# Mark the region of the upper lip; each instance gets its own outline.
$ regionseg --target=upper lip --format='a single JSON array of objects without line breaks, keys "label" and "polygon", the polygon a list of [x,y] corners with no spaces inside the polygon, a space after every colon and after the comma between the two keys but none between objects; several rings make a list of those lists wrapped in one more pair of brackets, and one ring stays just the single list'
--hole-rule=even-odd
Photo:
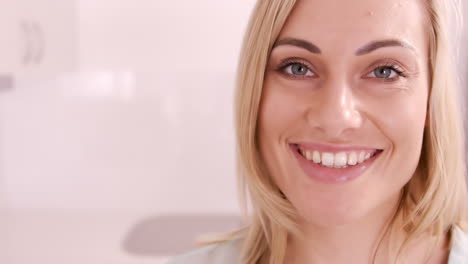
[{"label": "upper lip", "polygon": [[291,144],[296,146],[302,149],[312,150],[316,150],[320,152],[331,152],[335,153],[336,152],[357,151],[366,151],[366,152],[383,150],[383,149],[361,145],[353,145],[335,144],[321,143],[315,142],[307,142],[303,141],[305,142],[296,142]]}]

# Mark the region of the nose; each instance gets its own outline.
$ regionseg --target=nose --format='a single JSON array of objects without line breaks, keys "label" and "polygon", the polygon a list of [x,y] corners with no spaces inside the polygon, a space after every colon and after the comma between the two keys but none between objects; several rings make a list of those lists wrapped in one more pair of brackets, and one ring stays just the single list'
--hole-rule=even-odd
[{"label": "nose", "polygon": [[307,118],[309,123],[314,129],[318,130],[328,138],[338,138],[343,137],[343,135],[362,126],[363,118],[358,108],[359,102],[348,84],[344,81],[335,82],[337,81],[321,86],[314,96],[313,102],[307,113]]}]

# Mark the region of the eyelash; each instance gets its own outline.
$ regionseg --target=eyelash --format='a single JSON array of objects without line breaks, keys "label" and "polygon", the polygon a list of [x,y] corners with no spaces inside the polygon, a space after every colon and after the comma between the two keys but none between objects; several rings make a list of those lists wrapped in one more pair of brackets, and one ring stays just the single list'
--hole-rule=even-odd
[{"label": "eyelash", "polygon": [[370,73],[374,72],[375,70],[383,68],[387,68],[394,71],[398,76],[391,78],[377,78],[375,79],[379,79],[385,82],[392,82],[396,80],[400,77],[406,78],[407,77],[406,73],[402,68],[402,67],[394,63],[390,62],[386,62],[378,65],[375,67],[373,69]]},{"label": "eyelash", "polygon": [[301,64],[301,65],[306,67],[307,70],[313,72],[314,75],[316,75],[311,69],[312,67],[306,62],[300,59],[296,58],[292,58],[282,61],[281,63],[275,70],[280,73],[288,77],[298,79],[306,79],[311,77],[294,75],[289,74],[284,71],[286,68],[295,64]]},{"label": "eyelash", "polygon": [[[275,70],[280,73],[290,78],[301,79],[316,78],[314,77],[301,76],[287,73],[284,71],[286,68],[295,64],[299,64],[305,67],[309,71],[316,75],[312,69],[312,67],[306,62],[300,59],[296,58],[291,58],[283,61]],[[385,62],[387,63],[382,63],[373,67],[372,71],[369,72],[369,74],[373,72],[378,69],[387,68],[395,72],[399,76],[392,78],[387,79],[385,78],[378,78],[372,77],[376,79],[380,79],[385,82],[392,82],[401,77],[407,77],[405,71],[398,65],[394,63],[390,62]]]}]

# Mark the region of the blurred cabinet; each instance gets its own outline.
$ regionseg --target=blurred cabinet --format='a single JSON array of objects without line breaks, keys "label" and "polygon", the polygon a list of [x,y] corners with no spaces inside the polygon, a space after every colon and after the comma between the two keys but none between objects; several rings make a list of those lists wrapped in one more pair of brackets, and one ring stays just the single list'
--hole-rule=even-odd
[{"label": "blurred cabinet", "polygon": [[40,81],[50,79],[63,72],[73,71],[76,67],[77,46],[77,15],[75,0],[0,0],[0,41],[1,45],[0,58],[0,72],[13,72],[16,83]]}]

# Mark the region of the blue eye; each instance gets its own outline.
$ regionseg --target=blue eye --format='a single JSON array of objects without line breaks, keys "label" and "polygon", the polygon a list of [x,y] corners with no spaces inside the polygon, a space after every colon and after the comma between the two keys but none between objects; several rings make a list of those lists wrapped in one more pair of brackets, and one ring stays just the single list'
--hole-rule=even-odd
[{"label": "blue eye", "polygon": [[377,78],[382,79],[392,79],[402,74],[402,73],[395,68],[396,67],[388,66],[380,66],[382,67],[378,67],[371,72],[369,77]]},{"label": "blue eye", "polygon": [[296,63],[291,63],[285,66],[284,69],[285,70],[287,74],[291,75],[302,76],[314,76],[314,74],[307,66],[302,63],[300,63],[294,62]]}]

